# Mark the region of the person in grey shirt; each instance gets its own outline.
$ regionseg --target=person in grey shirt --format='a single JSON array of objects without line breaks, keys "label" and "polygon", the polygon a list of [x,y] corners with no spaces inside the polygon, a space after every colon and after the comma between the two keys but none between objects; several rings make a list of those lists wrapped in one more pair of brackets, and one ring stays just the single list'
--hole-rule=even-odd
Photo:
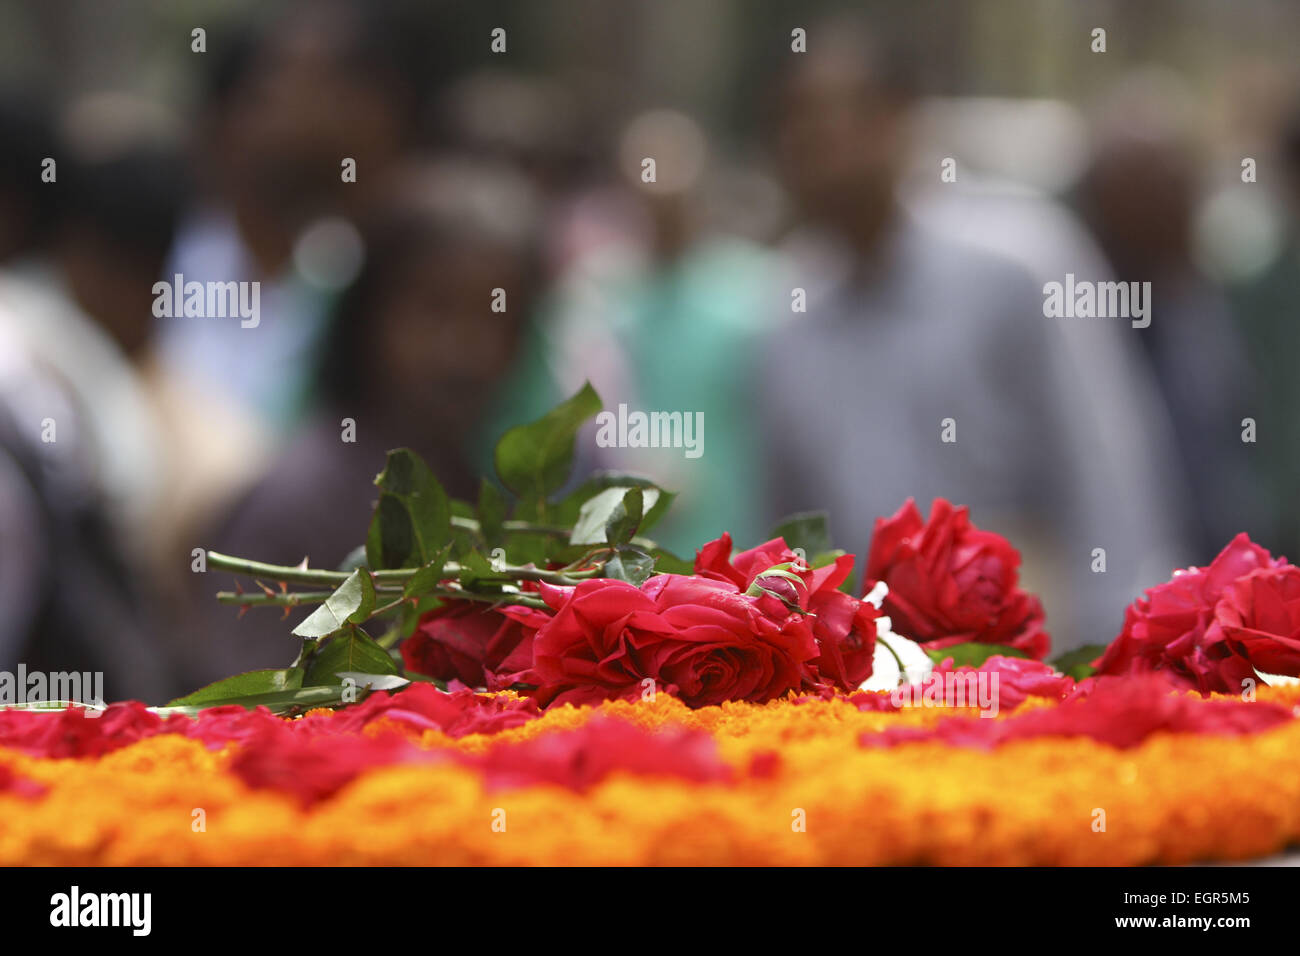
[{"label": "person in grey shirt", "polygon": [[1167,579],[1174,566],[1212,558],[1187,553],[1178,524],[1186,506],[1185,482],[1171,465],[1170,442],[1162,401],[1140,374],[1127,336],[1141,333],[1125,318],[1052,318],[1045,316],[1042,281],[1021,264],[919,223],[901,209],[893,194],[903,156],[908,99],[859,36],[843,31],[827,37],[787,77],[778,101],[777,157],[805,223],[785,241],[792,303],[802,288],[807,304],[771,336],[756,378],[770,461],[767,468],[771,514],[827,508],[836,545],[863,556],[876,518],[891,515],[911,496],[925,514],[935,496],[970,506],[975,524],[1005,534],[1023,553],[1022,582],[1043,594],[1055,652],[1109,641],[1120,631],[1124,607],[1145,587]]}]

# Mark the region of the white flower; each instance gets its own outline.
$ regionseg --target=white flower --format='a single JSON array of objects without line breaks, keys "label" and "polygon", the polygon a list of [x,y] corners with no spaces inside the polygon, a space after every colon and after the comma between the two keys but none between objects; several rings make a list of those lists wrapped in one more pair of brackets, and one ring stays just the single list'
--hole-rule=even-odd
[{"label": "white flower", "polygon": [[862,600],[873,605],[878,610],[882,607],[884,598],[888,593],[888,587],[886,583],[882,581],[878,581],[868,593],[864,596]]},{"label": "white flower", "polygon": [[1287,686],[1300,684],[1300,677],[1294,677],[1283,675],[1270,674],[1259,670],[1255,667],[1255,672],[1261,681],[1265,684],[1271,686]]},{"label": "white flower", "polygon": [[[891,619],[887,616],[877,618],[877,641],[874,652],[872,674],[858,689],[866,691],[891,691],[902,684],[916,684],[924,680],[933,670],[933,662],[919,644],[893,632]],[[889,590],[885,582],[878,582],[863,599],[879,609]]]}]

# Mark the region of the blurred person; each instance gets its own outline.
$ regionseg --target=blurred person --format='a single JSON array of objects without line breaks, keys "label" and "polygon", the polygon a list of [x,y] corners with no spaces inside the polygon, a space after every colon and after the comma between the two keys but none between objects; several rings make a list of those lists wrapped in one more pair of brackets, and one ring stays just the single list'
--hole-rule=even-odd
[{"label": "blurred person", "polygon": [[529,178],[545,206],[560,204],[585,188],[599,160],[599,137],[591,127],[598,122],[568,85],[546,76],[493,68],[477,70],[457,79],[438,96],[431,124],[440,140],[458,153],[512,165]]},{"label": "blurred person", "polygon": [[1247,339],[1252,370],[1260,401],[1259,407],[1248,414],[1257,420],[1259,453],[1263,472],[1262,492],[1278,505],[1275,528],[1277,547],[1294,560],[1300,556],[1300,437],[1300,377],[1296,372],[1296,361],[1300,353],[1300,328],[1295,317],[1300,307],[1300,100],[1282,131],[1279,153],[1286,196],[1287,229],[1277,255],[1259,273],[1231,288],[1232,303]]},{"label": "blurred person", "polygon": [[[753,478],[762,463],[762,439],[752,414],[749,374],[770,302],[770,256],[760,244],[722,230],[706,218],[712,176],[719,175],[702,129],[692,119],[674,110],[652,110],[632,118],[621,135],[617,158],[620,181],[589,194],[585,206],[572,209],[594,242],[572,242],[568,266],[556,281],[538,324],[538,338],[528,351],[542,367],[527,378],[512,410],[518,420],[538,414],[589,379],[611,413],[676,413],[703,426],[697,448],[675,447],[600,447],[595,426],[587,426],[580,443],[590,466],[647,475],[679,495],[653,536],[668,549],[688,556],[702,543],[728,530],[740,542],[757,543],[767,534],[760,488]],[[642,179],[646,157],[655,160],[654,181]]]},{"label": "blurred person", "polygon": [[[12,603],[15,621],[27,620],[26,663],[55,662],[67,670],[81,654],[90,663],[132,660],[132,678],[114,682],[134,695],[163,696],[176,690],[170,650],[160,644],[167,601],[181,562],[169,567],[159,545],[164,524],[158,505],[167,489],[164,444],[149,389],[139,372],[151,329],[151,288],[160,271],[185,188],[176,153],[138,141],[121,129],[114,143],[71,137],[51,150],[58,162],[55,182],[39,182],[39,165],[29,170],[30,192],[58,191],[61,215],[47,226],[41,242],[0,269],[0,325],[9,353],[4,385],[5,446],[10,519],[0,562],[23,567],[36,583],[26,596],[36,601],[26,616]],[[137,583],[152,583],[147,599]]]},{"label": "blurred person", "polygon": [[[152,325],[152,286],[159,275],[186,188],[176,151],[119,127],[111,143],[89,135],[85,124],[73,123],[58,149],[58,179],[52,183],[39,183],[35,169],[30,172],[31,192],[58,191],[61,214],[49,227],[40,248],[10,261],[0,273],[0,299],[7,307],[7,323],[29,356],[56,371],[86,411],[86,436],[94,452],[94,473],[111,520],[126,545],[143,557],[142,534],[153,529],[154,507],[161,489],[161,448],[150,400],[138,370],[147,352]],[[100,103],[123,128],[130,118],[113,105]]]},{"label": "blurred person", "polygon": [[[366,264],[339,303],[319,373],[322,408],[288,443],[262,479],[236,501],[205,539],[213,550],[293,565],[307,555],[317,567],[336,567],[365,537],[377,495],[373,483],[389,449],[409,446],[421,455],[452,497],[476,500],[481,469],[476,458],[487,411],[514,366],[536,282],[535,201],[526,181],[507,168],[445,160],[431,165],[417,164],[394,175],[387,194],[365,220]],[[226,586],[218,574],[199,575],[193,603],[211,636],[193,647],[195,680],[210,680],[236,670],[284,664],[292,625],[270,610],[255,610],[237,622],[235,609],[217,604],[211,595]],[[505,291],[506,311],[491,309],[494,288]],[[346,418],[355,423],[355,441],[345,440]]]},{"label": "blurred person", "polygon": [[[1188,555],[1169,502],[1180,486],[1164,455],[1155,399],[1144,386],[1118,338],[1129,331],[1124,319],[1048,319],[1040,282],[1013,260],[927,227],[901,209],[895,189],[906,162],[914,86],[896,61],[855,18],[822,25],[782,77],[775,118],[774,155],[803,219],[783,243],[790,287],[807,291],[807,315],[796,315],[770,337],[764,360],[754,375],[768,454],[772,514],[827,507],[836,545],[863,554],[877,518],[891,515],[911,496],[926,513],[937,496],[970,506],[976,524],[1005,534],[1025,552],[1027,569],[1046,562],[1061,570],[1044,597],[1055,650],[1108,642],[1121,628],[1123,608],[1149,581],[1163,578]],[[1106,549],[1106,573],[1093,573],[1094,548]],[[950,419],[955,441],[942,440]]]},{"label": "blurred person", "polygon": [[[310,377],[333,298],[355,273],[357,243],[351,221],[361,215],[414,135],[422,107],[421,64],[429,55],[395,3],[328,0],[322,3],[294,3],[274,17],[263,30],[212,40],[214,65],[196,136],[195,161],[204,197],[183,222],[165,273],[185,281],[258,283],[259,315],[250,324],[219,317],[167,317],[160,320],[163,360],[175,376],[208,393],[213,403],[236,409],[275,438],[284,435],[310,408]],[[355,162],[355,181],[344,181],[346,160]]]},{"label": "blurred person", "polygon": [[1258,412],[1246,348],[1223,290],[1200,271],[1192,255],[1193,223],[1199,196],[1195,145],[1180,121],[1182,88],[1162,74],[1140,73],[1122,81],[1100,110],[1091,159],[1077,190],[1080,207],[1119,280],[1151,282],[1151,325],[1136,334],[1170,412],[1182,471],[1190,483],[1192,508],[1186,519],[1194,533],[1197,554],[1212,555],[1242,530],[1270,545],[1272,503],[1262,493],[1250,454],[1255,447],[1242,442],[1242,419]]},{"label": "blurred person", "polygon": [[26,349],[11,310],[14,302],[0,295],[0,600],[5,612],[0,618],[0,669],[14,674],[21,663],[30,672],[101,672],[105,702],[130,698],[155,703],[177,692],[174,658],[160,638],[161,617],[149,576],[125,554],[100,488],[96,444],[85,401],[91,397],[75,388],[54,368]]},{"label": "blurred person", "polygon": [[223,407],[190,390],[161,368],[154,341],[156,286],[190,187],[167,115],[152,104],[120,94],[91,94],[72,103],[63,113],[58,185],[62,212],[36,254],[11,263],[0,275],[0,296],[9,301],[11,322],[22,334],[27,348],[58,371],[83,398],[97,453],[96,471],[110,518],[133,558],[154,564],[156,573],[175,575],[188,561],[193,531],[212,502],[242,476],[259,451],[257,435]]}]

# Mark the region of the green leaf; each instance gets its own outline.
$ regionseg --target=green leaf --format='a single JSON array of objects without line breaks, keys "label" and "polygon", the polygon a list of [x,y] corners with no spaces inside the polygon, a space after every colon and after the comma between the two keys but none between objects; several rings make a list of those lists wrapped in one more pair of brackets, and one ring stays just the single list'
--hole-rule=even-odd
[{"label": "green leaf", "polygon": [[[582,505],[570,536],[569,543],[575,545],[621,544],[629,541],[641,523],[644,508],[653,508],[659,497],[659,489],[652,487],[644,488],[636,487],[614,486],[600,491]],[[630,522],[629,500],[634,494],[637,500],[630,502],[635,512],[635,520]]]},{"label": "green leaf", "polygon": [[477,510],[481,533],[485,542],[489,548],[499,546],[504,540],[503,526],[506,516],[506,501],[501,491],[496,484],[487,478],[482,478],[480,486]]},{"label": "green leaf", "polygon": [[656,487],[657,495],[653,503],[649,503],[649,498],[647,494],[647,506],[638,530],[638,534],[645,535],[654,527],[667,511],[677,496],[676,492],[667,491]]},{"label": "green leaf", "polygon": [[494,570],[490,561],[477,550],[472,550],[467,554],[463,556],[461,562],[461,572],[458,578],[462,586],[467,588],[471,587],[480,580],[496,576],[498,572]]},{"label": "green leaf", "polygon": [[367,536],[366,553],[371,569],[410,567],[426,564],[452,537],[451,523],[452,505],[439,482],[420,457],[407,448],[389,451],[385,468],[374,481],[381,493]]},{"label": "green leaf", "polygon": [[1092,662],[1102,655],[1107,649],[1107,645],[1085,645],[1063,654],[1050,662],[1052,666],[1062,673],[1078,681],[1084,680],[1095,672]]},{"label": "green leaf", "polygon": [[997,655],[1026,659],[1028,655],[1018,649],[1009,646],[976,642],[969,642],[938,649],[932,649],[923,644],[920,645],[931,659],[937,664],[949,657],[953,658],[955,666],[980,667],[989,657]]},{"label": "green leaf", "polygon": [[[531,530],[510,529],[506,532],[504,545],[509,561],[514,564],[521,565],[532,563],[540,567],[545,566],[551,558],[553,549],[565,543],[565,538],[546,532]],[[572,523],[572,518],[560,520],[552,507],[544,499],[530,500],[518,499],[511,516],[515,521],[533,525],[567,525]]]},{"label": "green leaf", "polygon": [[302,686],[304,674],[301,668],[257,670],[238,674],[207,685],[187,695],[170,701],[166,706],[177,707],[212,706],[236,698],[294,690]]},{"label": "green leaf", "polygon": [[552,549],[548,555],[548,560],[552,561],[561,566],[568,565],[577,561],[581,558],[594,555],[606,550],[600,546],[580,545],[573,545],[566,543],[561,543]]},{"label": "green leaf", "polygon": [[409,514],[399,500],[392,496],[381,493],[369,526],[365,544],[368,564],[376,569],[395,568],[423,562],[412,560],[411,555],[417,550],[414,533]]},{"label": "green leaf", "polygon": [[445,565],[451,546],[450,544],[443,547],[430,562],[420,567],[418,571],[408,579],[403,588],[403,596],[407,598],[418,597],[437,587],[442,579]]},{"label": "green leaf", "polygon": [[603,573],[605,577],[625,581],[639,587],[656,573],[654,557],[638,549],[621,545],[612,556],[605,561]]},{"label": "green leaf", "polygon": [[359,690],[396,690],[408,685],[413,682],[406,677],[390,674],[377,674],[365,672],[339,672],[337,676],[342,680],[351,679]]},{"label": "green leaf", "polygon": [[772,537],[782,537],[790,548],[801,548],[809,561],[816,555],[832,551],[833,547],[829,531],[827,512],[822,511],[812,511],[793,514],[782,520],[772,531]]},{"label": "green leaf", "polygon": [[294,635],[306,638],[318,638],[330,635],[349,623],[360,623],[367,619],[375,608],[376,596],[370,572],[365,569],[357,569],[334,591],[326,601],[291,631]]},{"label": "green leaf", "polygon": [[315,686],[339,684],[342,680],[337,675],[341,672],[363,672],[369,674],[380,674],[395,675],[401,673],[389,653],[359,628],[350,625],[344,632],[337,635],[317,653],[310,664],[303,682],[303,686]]},{"label": "green leaf", "polygon": [[171,713],[184,713],[192,716],[207,708],[235,704],[251,710],[264,705],[273,713],[280,714],[318,707],[336,706],[343,703],[340,686],[315,686],[283,691],[216,699],[195,704],[170,704],[163,708],[158,708],[154,711],[164,715]]},{"label": "green leaf", "polygon": [[616,487],[627,488],[638,487],[648,492],[653,489],[658,494],[651,505],[651,497],[647,494],[645,511],[639,530],[643,534],[647,533],[666,512],[677,495],[661,488],[652,479],[633,474],[610,471],[601,471],[592,475],[577,488],[551,507],[551,519],[558,524],[576,524],[582,506],[602,491]]},{"label": "green leaf", "polygon": [[336,570],[347,572],[351,572],[359,568],[367,566],[366,546],[364,544],[356,547],[345,557]]},{"label": "green leaf", "polygon": [[533,532],[509,531],[504,546],[509,563],[520,565],[533,564],[539,567],[544,567],[553,559],[556,552],[565,545],[564,539],[550,535]]},{"label": "green leaf", "polygon": [[683,559],[662,548],[653,548],[650,553],[654,559],[656,573],[689,574],[694,573],[694,562]]},{"label": "green leaf", "polygon": [[588,382],[578,393],[534,422],[512,428],[504,434],[496,446],[494,458],[497,472],[503,484],[523,499],[541,500],[560,488],[568,478],[572,466],[576,434],[582,424],[601,410],[603,402]]},{"label": "green leaf", "polygon": [[452,519],[450,556],[454,559],[481,543],[482,527],[466,527],[455,519],[466,519],[479,526],[477,508],[472,504],[456,499],[451,499],[451,509]]},{"label": "green leaf", "polygon": [[626,544],[633,538],[642,520],[645,498],[652,497],[651,506],[657,498],[657,491],[644,491],[639,488],[632,488],[624,494],[608,518],[605,529],[605,536],[608,543],[612,545]]},{"label": "green leaf", "polygon": [[447,681],[409,670],[405,672],[408,680],[412,683],[427,683],[432,684],[445,692],[447,689]]}]

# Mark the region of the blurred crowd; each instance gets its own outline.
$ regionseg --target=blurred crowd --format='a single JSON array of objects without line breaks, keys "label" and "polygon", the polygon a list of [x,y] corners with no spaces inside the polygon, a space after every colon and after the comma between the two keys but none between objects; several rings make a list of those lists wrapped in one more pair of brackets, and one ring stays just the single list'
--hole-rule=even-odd
[{"label": "blurred crowd", "polygon": [[[1007,535],[1023,551],[1026,582],[1043,594],[1058,649],[1110,640],[1130,599],[1178,566],[1206,563],[1239,530],[1281,554],[1300,555],[1300,375],[1300,110],[1277,109],[1268,141],[1248,143],[1252,165],[1210,171],[1198,104],[1171,70],[1125,70],[1092,103],[984,98],[928,88],[899,46],[868,18],[809,22],[806,52],[793,52],[788,27],[775,25],[750,134],[729,143],[684,109],[621,104],[591,77],[575,84],[490,53],[464,64],[396,6],[331,0],[299,5],[206,38],[198,100],[183,114],[134,94],[101,90],[50,103],[20,85],[0,92],[0,665],[105,671],[109,696],[160,700],[236,671],[287,664],[295,652],[289,622],[270,609],[237,615],[211,598],[232,579],[194,570],[198,547],[280,563],[335,567],[364,537],[385,449],[408,445],[423,454],[453,496],[473,500],[500,432],[542,413],[590,379],[608,407],[704,414],[703,454],[692,459],[679,448],[605,448],[583,433],[581,466],[646,473],[681,495],[655,537],[683,557],[724,530],[749,546],[792,511],[828,509],[836,545],[862,555],[877,517],[941,496],[971,507],[975,523]],[[1074,280],[1151,282],[1151,322],[1044,316],[1044,283]],[[182,276],[185,283],[257,283],[256,319],[176,314],[158,302]]]}]

